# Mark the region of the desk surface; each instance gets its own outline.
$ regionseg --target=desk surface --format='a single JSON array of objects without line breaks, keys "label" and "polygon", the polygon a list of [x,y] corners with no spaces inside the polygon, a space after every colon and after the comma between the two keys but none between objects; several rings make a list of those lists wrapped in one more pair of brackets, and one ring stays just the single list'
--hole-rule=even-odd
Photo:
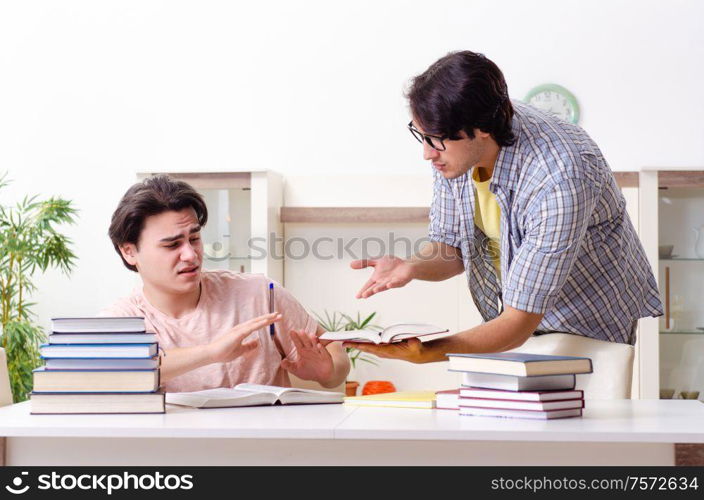
[{"label": "desk surface", "polygon": [[256,407],[200,410],[167,405],[167,413],[160,415],[29,415],[29,401],[0,409],[0,436],[23,437],[226,438],[271,439],[334,439],[492,441],[681,443],[704,443],[704,403],[688,400],[589,400],[586,405],[583,417],[548,421],[540,421],[483,417],[462,417],[455,411],[393,408],[350,407],[342,405],[313,405]]}]

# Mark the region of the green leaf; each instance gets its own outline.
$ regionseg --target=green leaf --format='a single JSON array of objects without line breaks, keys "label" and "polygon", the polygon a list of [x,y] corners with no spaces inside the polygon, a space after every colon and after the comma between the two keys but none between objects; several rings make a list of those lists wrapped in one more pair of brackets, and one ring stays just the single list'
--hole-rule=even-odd
[{"label": "green leaf", "polygon": [[[383,329],[379,326],[370,323],[375,316],[376,312],[372,313],[364,319],[361,318],[361,312],[356,312],[356,320],[347,314],[339,312],[333,312],[332,318],[326,310],[324,311],[325,317],[324,321],[317,313],[313,312],[321,327],[328,331],[346,331],[370,328]],[[364,362],[378,366],[377,358],[362,352],[354,348],[345,348],[353,368],[355,368],[357,361]]]},{"label": "green leaf", "polygon": [[26,400],[32,387],[32,371],[42,364],[39,354],[39,345],[45,336],[40,328],[25,321],[10,321],[3,325],[2,343],[6,351],[8,368],[14,402],[20,402]]},{"label": "green leaf", "polygon": [[[16,403],[27,398],[32,386],[32,370],[40,365],[39,344],[45,341],[46,337],[42,329],[35,324],[36,316],[32,309],[35,305],[30,297],[37,290],[32,279],[37,270],[45,271],[54,267],[68,275],[75,265],[76,257],[73,252],[71,239],[60,233],[56,226],[75,223],[77,211],[70,202],[57,197],[41,200],[35,195],[27,195],[13,207],[0,206],[0,318],[2,325],[1,345],[6,349],[13,398]],[[7,173],[0,175],[0,188],[8,186]]]}]

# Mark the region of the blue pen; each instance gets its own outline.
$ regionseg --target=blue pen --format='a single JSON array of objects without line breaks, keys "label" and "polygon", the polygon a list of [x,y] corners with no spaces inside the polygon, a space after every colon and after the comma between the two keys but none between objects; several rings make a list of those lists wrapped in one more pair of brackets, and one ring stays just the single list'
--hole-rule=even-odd
[{"label": "blue pen", "polygon": [[[274,284],[270,282],[269,287],[269,312],[272,313],[274,312]],[[270,336],[274,336],[275,334],[275,328],[273,323],[269,326]]]}]

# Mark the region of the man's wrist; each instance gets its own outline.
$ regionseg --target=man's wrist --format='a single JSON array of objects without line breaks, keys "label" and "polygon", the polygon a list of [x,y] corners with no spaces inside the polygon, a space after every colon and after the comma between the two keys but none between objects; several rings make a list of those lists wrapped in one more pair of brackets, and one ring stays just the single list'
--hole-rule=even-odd
[{"label": "man's wrist", "polygon": [[410,279],[413,280],[417,278],[418,272],[418,266],[420,262],[416,257],[412,257],[404,260],[404,265],[407,267]]},{"label": "man's wrist", "polygon": [[339,385],[338,380],[339,376],[338,378],[335,373],[332,373],[331,375],[324,380],[317,380],[318,383],[322,386],[326,388],[330,388],[335,387]]},{"label": "man's wrist", "polygon": [[458,351],[451,348],[454,337],[458,335],[457,333],[452,336],[426,342],[421,345],[421,360],[417,363],[427,363],[445,361],[447,360],[447,353],[452,352],[456,352]]},{"label": "man's wrist", "polygon": [[219,362],[218,356],[217,355],[217,351],[212,342],[201,347],[201,358],[203,366]]},{"label": "man's wrist", "polygon": [[440,352],[437,346],[430,343],[427,344],[429,345],[421,344],[421,348],[419,360],[417,362],[418,364],[422,364],[440,361],[445,360],[444,353]]}]

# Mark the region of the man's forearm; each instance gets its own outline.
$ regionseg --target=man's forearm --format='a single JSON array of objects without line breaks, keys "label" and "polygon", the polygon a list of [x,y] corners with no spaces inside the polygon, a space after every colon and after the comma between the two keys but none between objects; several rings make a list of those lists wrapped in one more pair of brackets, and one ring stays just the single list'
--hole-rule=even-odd
[{"label": "man's forearm", "polygon": [[448,337],[427,342],[423,344],[423,362],[445,361],[447,353],[478,353],[501,352],[519,347],[530,337],[537,328],[542,318],[543,314],[533,314],[509,308],[496,318],[490,321]]},{"label": "man's forearm", "polygon": [[[351,364],[346,349],[343,348],[341,342],[330,342],[324,347],[329,353],[333,363],[333,372],[326,380],[317,380],[323,387],[330,388],[336,387],[346,380],[350,370]],[[327,332],[318,324],[316,334],[319,337]]]},{"label": "man's forearm", "polygon": [[450,278],[464,271],[464,266],[461,253],[459,249],[440,242],[427,242],[418,253],[407,261],[413,268],[412,274],[414,279],[429,281],[442,281]]},{"label": "man's forearm", "polygon": [[160,376],[162,384],[180,375],[200,367],[205,366],[214,362],[209,351],[208,346],[193,346],[195,347],[174,348],[163,352],[161,359],[161,371]]},{"label": "man's forearm", "polygon": [[322,380],[318,381],[323,387],[330,388],[336,387],[345,381],[349,373],[350,367],[350,361],[345,349],[343,349],[341,343],[337,342],[330,344],[326,347],[330,353],[333,360],[333,365],[334,367],[332,375],[326,380]]}]

